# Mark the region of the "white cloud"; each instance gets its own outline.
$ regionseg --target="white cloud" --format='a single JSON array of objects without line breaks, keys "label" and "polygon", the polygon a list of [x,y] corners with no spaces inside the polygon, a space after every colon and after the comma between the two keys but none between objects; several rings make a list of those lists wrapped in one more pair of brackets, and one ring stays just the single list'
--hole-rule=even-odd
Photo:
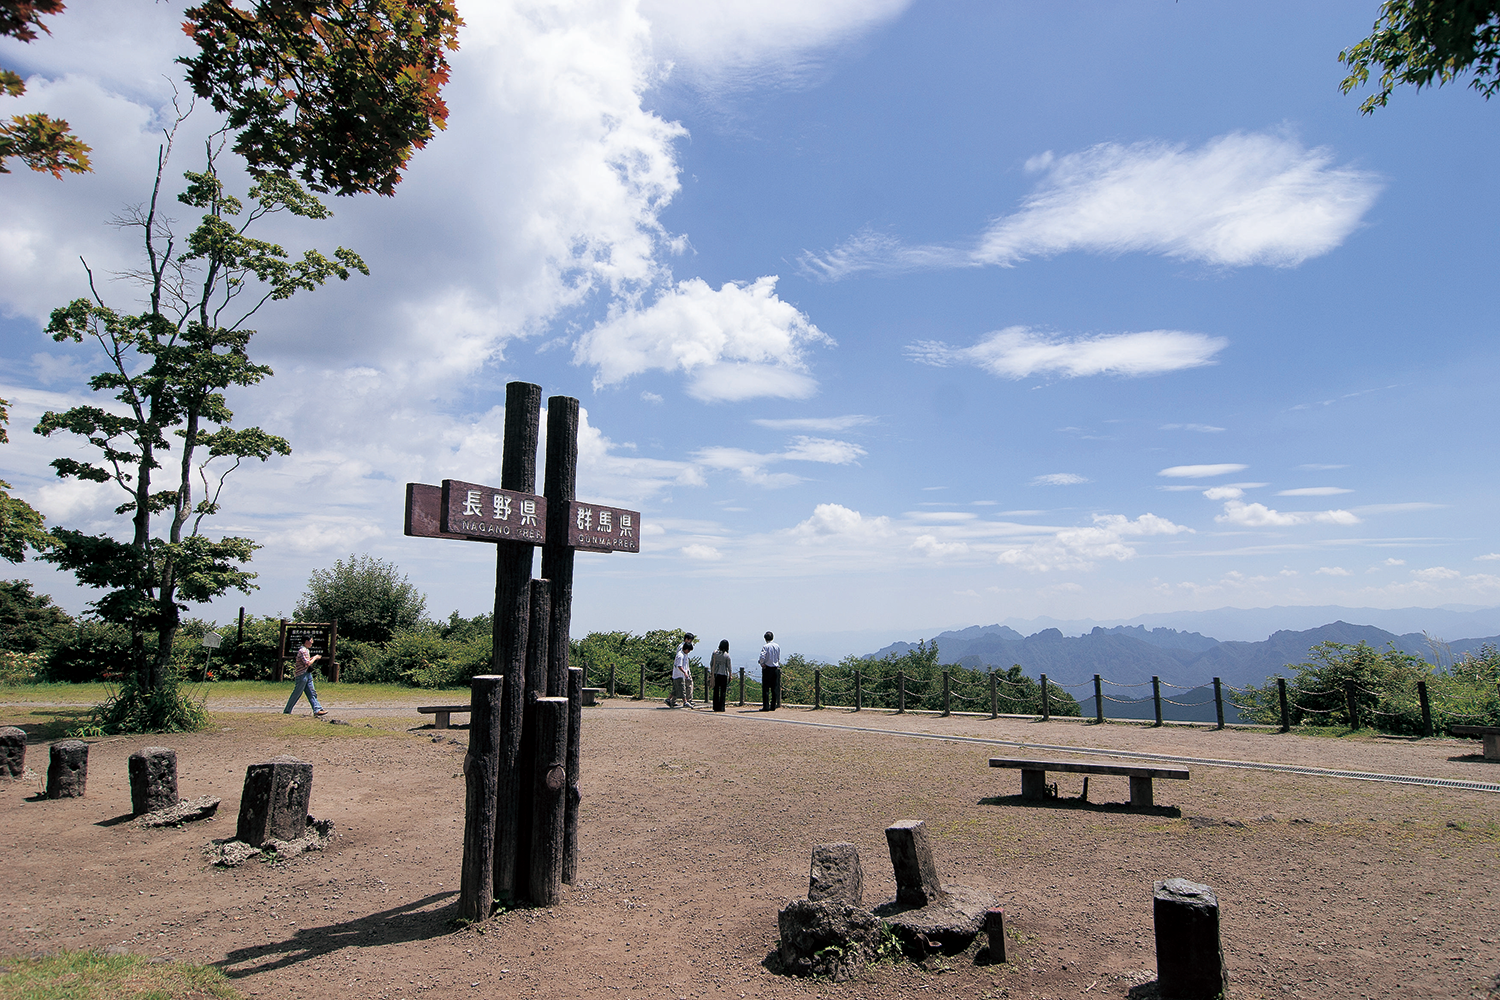
[{"label": "white cloud", "polygon": [[1122,515],[1094,515],[1092,526],[1059,529],[1050,537],[1023,547],[1003,550],[997,557],[998,562],[1040,572],[1074,569],[1091,569],[1097,561],[1105,559],[1124,561],[1137,555],[1136,549],[1125,542],[1125,538],[1155,535],[1172,535],[1193,530],[1147,512],[1132,521]]},{"label": "white cloud", "polygon": [[1228,344],[1226,339],[1181,331],[1161,330],[1070,339],[1054,337],[1018,325],[986,334],[974,347],[959,348],[937,341],[919,341],[908,346],[906,352],[914,361],[935,366],[974,365],[1000,377],[1017,379],[1046,374],[1068,377],[1099,375],[1145,376],[1213,364],[1213,356]]},{"label": "white cloud", "polygon": [[1330,487],[1306,487],[1279,491],[1274,495],[1281,496],[1323,496],[1344,494],[1354,492],[1348,488]]},{"label": "white cloud", "polygon": [[722,553],[715,547],[697,543],[681,546],[680,551],[686,558],[703,561],[716,561],[723,558]]},{"label": "white cloud", "polygon": [[816,383],[805,373],[804,351],[809,344],[832,344],[832,340],[815,327],[804,314],[775,295],[776,276],[767,276],[747,285],[726,282],[716,291],[700,278],[689,279],[663,291],[651,305],[641,308],[616,302],[607,318],[577,340],[574,361],[595,367],[595,388],[616,384],[647,370],[681,371],[694,376],[688,392],[703,401],[734,401],[763,396],[803,399],[816,392]]},{"label": "white cloud", "polygon": [[1423,582],[1434,582],[1450,580],[1458,578],[1462,575],[1459,571],[1444,567],[1438,566],[1420,570],[1410,571],[1413,578]]},{"label": "white cloud", "polygon": [[1219,433],[1225,431],[1226,428],[1211,425],[1190,423],[1188,424],[1170,424],[1162,425],[1161,430],[1186,430],[1201,433]]},{"label": "white cloud", "polygon": [[1346,468],[1349,466],[1342,464],[1328,464],[1309,463],[1298,466],[1299,470],[1310,471],[1332,471]]},{"label": "white cloud", "polygon": [[1203,495],[1210,500],[1233,500],[1241,498],[1244,494],[1244,490],[1235,486],[1217,486],[1203,491]]},{"label": "white cloud", "polygon": [[1353,508],[1356,513],[1367,514],[1402,513],[1445,508],[1446,504],[1427,502],[1407,502],[1398,503],[1361,505]]},{"label": "white cloud", "polygon": [[1069,473],[1051,473],[1037,476],[1031,481],[1031,485],[1061,486],[1082,484],[1089,482],[1087,478],[1077,474]]},{"label": "white cloud", "polygon": [[774,430],[795,430],[834,433],[845,431],[857,427],[877,423],[877,417],[855,414],[822,418],[760,418],[752,421],[755,425]]},{"label": "white cloud", "polygon": [[772,473],[767,471],[768,466],[785,461],[799,461],[838,465],[854,464],[867,451],[858,445],[841,440],[795,436],[784,451],[773,453],[760,453],[738,448],[723,446],[713,446],[698,450],[694,456],[698,462],[711,468],[738,472],[744,481],[768,488],[779,488],[794,485],[803,481],[802,477],[789,473]]},{"label": "white cloud", "polygon": [[842,465],[854,464],[858,458],[867,454],[864,448],[850,442],[832,439],[797,436],[792,441],[789,447],[779,455],[782,459]]},{"label": "white cloud", "polygon": [[839,504],[825,503],[816,506],[812,515],[789,530],[792,535],[807,541],[823,540],[843,537],[862,540],[872,538],[888,537],[895,532],[890,520],[887,516],[868,518],[857,511]]},{"label": "white cloud", "polygon": [[643,391],[640,396],[642,401],[650,404],[657,405],[664,402],[664,398],[659,394],[648,391]]},{"label": "white cloud", "polygon": [[1500,553],[1489,553],[1474,557],[1476,561],[1489,561],[1500,560]]},{"label": "white cloud", "polygon": [[970,548],[968,544],[962,541],[950,542],[942,542],[935,536],[931,534],[924,534],[917,537],[913,542],[911,548],[931,558],[941,558],[947,556],[954,556],[967,554]]},{"label": "white cloud", "polygon": [[1387,558],[1383,564],[1388,567],[1405,566],[1405,560],[1396,558]]},{"label": "white cloud", "polygon": [[1378,196],[1383,183],[1370,173],[1335,164],[1332,152],[1323,148],[1308,149],[1290,137],[1268,133],[1232,133],[1215,138],[1196,149],[1159,142],[1104,143],[1065,157],[1044,153],[1027,161],[1027,170],[1044,175],[1016,213],[995,220],[972,248],[905,245],[890,236],[865,231],[826,254],[803,253],[799,264],[812,276],[834,280],[864,271],[893,272],[990,264],[1010,267],[1030,257],[1047,257],[1071,251],[1111,254],[1146,252],[1223,267],[1259,265],[1290,267],[1332,251],[1352,233]]},{"label": "white cloud", "polygon": [[1350,511],[1334,510],[1319,512],[1280,512],[1259,503],[1246,504],[1237,500],[1230,500],[1224,504],[1224,513],[1216,516],[1216,522],[1247,527],[1290,526],[1317,523],[1348,525],[1360,523],[1360,519]]},{"label": "white cloud", "polygon": [[1158,476],[1173,478],[1208,478],[1245,470],[1249,466],[1242,464],[1222,463],[1218,464],[1186,465],[1169,467],[1159,471]]},{"label": "white cloud", "polygon": [[1340,567],[1321,567],[1315,571],[1315,575],[1323,575],[1343,577],[1353,575],[1350,570]]}]

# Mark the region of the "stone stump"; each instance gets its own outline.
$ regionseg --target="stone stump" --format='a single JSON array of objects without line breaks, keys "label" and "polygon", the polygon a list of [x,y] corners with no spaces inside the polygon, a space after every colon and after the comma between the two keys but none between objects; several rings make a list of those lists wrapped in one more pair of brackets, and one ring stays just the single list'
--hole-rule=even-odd
[{"label": "stone stump", "polygon": [[902,820],[885,829],[897,887],[897,902],[908,906],[921,907],[942,899],[943,895],[930,847],[926,838],[924,821],[919,820]]},{"label": "stone stump", "polygon": [[1219,907],[1215,895],[1209,887],[1178,878],[1154,882],[1153,908],[1158,974],[1157,986],[1161,997],[1185,1000],[1207,1000],[1221,996],[1227,987],[1228,980],[1220,939]]},{"label": "stone stump", "polygon": [[50,799],[81,797],[85,794],[89,745],[80,739],[63,740],[51,745],[46,795]]},{"label": "stone stump", "polygon": [[23,777],[25,769],[25,755],[27,740],[25,732],[18,727],[0,727],[0,779],[12,778],[17,779]]},{"label": "stone stump", "polygon": [[306,833],[312,781],[312,764],[284,754],[264,763],[251,765],[247,768],[236,832],[236,840],[258,847],[273,839],[285,841],[299,840]]},{"label": "stone stump", "polygon": [[816,845],[812,853],[807,900],[814,901],[826,899],[849,903],[855,906],[862,906],[863,884],[862,868],[856,846],[852,843],[841,842]]},{"label": "stone stump", "polygon": [[131,754],[127,761],[133,814],[137,816],[174,806],[178,803],[177,762],[175,750],[163,747],[148,747]]},{"label": "stone stump", "polygon": [[786,973],[802,976],[825,976],[840,981],[857,975],[867,962],[878,955],[883,936],[880,920],[868,911],[844,901],[833,899],[814,900],[796,899],[780,911],[778,921],[780,936],[778,956]]}]

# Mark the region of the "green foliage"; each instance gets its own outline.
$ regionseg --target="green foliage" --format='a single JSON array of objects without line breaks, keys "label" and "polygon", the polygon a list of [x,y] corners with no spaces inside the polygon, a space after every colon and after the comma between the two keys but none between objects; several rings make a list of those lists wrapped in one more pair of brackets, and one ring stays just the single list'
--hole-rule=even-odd
[{"label": "green foliage", "polygon": [[224,973],[215,967],[168,962],[141,955],[107,955],[91,950],[76,951],[60,950],[42,957],[8,958],[0,975],[0,997],[4,1000],[239,1000],[243,995],[230,986]]},{"label": "green foliage", "polygon": [[[45,670],[46,680],[74,683],[97,680],[116,682],[132,672],[133,656],[131,631],[123,625],[104,621],[95,616],[85,616],[76,620],[74,629],[53,651]],[[154,642],[154,637],[143,637],[143,645]]]},{"label": "green foliage", "polygon": [[[10,484],[0,480],[0,557],[15,564],[24,561],[26,549],[42,552],[52,547],[53,541],[44,529],[44,517],[26,502],[9,494]],[[8,443],[8,400],[0,399],[0,444]]]},{"label": "green foliage", "polygon": [[0,649],[19,653],[50,652],[68,639],[74,621],[66,612],[54,605],[49,595],[33,595],[30,582],[25,580],[0,581]]},{"label": "green foliage", "polygon": [[1500,4],[1493,0],[1385,0],[1371,35],[1337,56],[1351,72],[1339,85],[1344,94],[1367,84],[1372,68],[1380,68],[1379,90],[1361,102],[1360,109],[1366,115],[1386,105],[1396,86],[1409,85],[1420,88],[1451,83],[1468,72],[1474,75],[1469,85],[1487,99],[1500,90]]},{"label": "green foliage", "polygon": [[[1312,648],[1309,661],[1291,666],[1296,675],[1288,683],[1289,718],[1292,724],[1351,726],[1345,684],[1352,681],[1356,688],[1356,700],[1362,723],[1395,733],[1420,734],[1422,723],[1416,682],[1433,678],[1433,668],[1421,658],[1391,647],[1380,651],[1364,642],[1353,645],[1323,641]],[[1250,687],[1244,695],[1245,714],[1260,723],[1275,724],[1280,722],[1279,694],[1275,676],[1260,687]]]},{"label": "green foliage", "polygon": [[47,656],[40,652],[23,653],[0,650],[0,684],[9,686],[38,683],[42,678]]},{"label": "green foliage", "polygon": [[[81,174],[90,170],[89,147],[70,132],[68,122],[41,114],[12,115],[8,121],[0,120],[0,174],[11,172],[4,162],[14,156],[34,171],[51,173],[60,179],[63,170]],[[43,15],[60,14],[64,7],[62,0],[3,0],[0,4],[0,37],[10,37],[29,43],[38,37],[37,31],[51,34],[42,19]],[[17,97],[25,93],[25,82],[15,71],[0,69],[0,94]]]},{"label": "green foliage", "polygon": [[118,690],[93,710],[89,721],[80,731],[80,735],[107,735],[139,733],[194,732],[209,728],[210,720],[204,702],[205,692],[192,690],[177,669],[169,669],[157,684],[147,687],[138,672],[127,673]]},{"label": "green foliage", "polygon": [[[570,659],[571,665],[585,668],[585,684],[592,686],[607,686],[612,665],[616,679],[616,695],[626,697],[640,696],[641,668],[645,667],[646,695],[664,694],[671,690],[671,673],[676,654],[687,634],[682,629],[653,630],[641,635],[623,631],[591,633],[581,640],[571,642]],[[689,660],[696,668],[701,668],[701,658],[695,655]]]},{"label": "green foliage", "polygon": [[281,0],[260,0],[246,10],[225,0],[211,0],[187,9],[184,29],[199,47],[198,56],[181,59],[194,92],[227,116],[228,128],[237,132],[233,150],[244,157],[252,173],[290,176],[293,171],[315,190],[349,194],[374,191],[390,196],[415,148],[421,148],[446,124],[447,108],[439,92],[450,74],[445,52],[458,49],[457,32],[462,23],[451,0],[332,0],[292,3]]},{"label": "green foliage", "polygon": [[366,555],[351,555],[348,561],[336,560],[333,568],[313,571],[304,594],[295,611],[298,621],[332,622],[338,625],[340,639],[348,638],[363,642],[386,643],[399,633],[417,630],[424,625],[426,599],[395,564]]}]

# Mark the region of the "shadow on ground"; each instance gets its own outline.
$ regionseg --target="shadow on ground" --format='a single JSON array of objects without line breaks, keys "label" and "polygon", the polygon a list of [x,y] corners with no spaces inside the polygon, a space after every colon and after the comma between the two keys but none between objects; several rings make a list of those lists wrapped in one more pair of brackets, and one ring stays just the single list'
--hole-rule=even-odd
[{"label": "shadow on ground", "polygon": [[1134,807],[1128,802],[1094,802],[1076,797],[1051,797],[1039,799],[1027,799],[1018,794],[1006,796],[992,796],[979,799],[977,804],[1055,810],[1075,810],[1110,813],[1130,813],[1171,818],[1180,818],[1182,814],[1179,807],[1158,805],[1147,807]]},{"label": "shadow on ground", "polygon": [[363,947],[423,940],[451,933],[454,907],[446,906],[431,910],[421,909],[441,900],[459,895],[456,890],[428,895],[403,905],[341,923],[298,929],[289,939],[232,950],[218,966],[232,979],[281,969],[349,947]]}]

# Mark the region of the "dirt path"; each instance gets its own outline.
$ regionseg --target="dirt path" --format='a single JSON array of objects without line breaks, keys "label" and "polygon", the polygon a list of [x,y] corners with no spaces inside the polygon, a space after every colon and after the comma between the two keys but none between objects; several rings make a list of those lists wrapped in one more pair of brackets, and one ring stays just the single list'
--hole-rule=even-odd
[{"label": "dirt path", "polygon": [[[903,735],[916,733],[1500,782],[1500,766],[1475,759],[1473,743],[1265,735],[1256,733],[786,710],[773,716],[732,709],[723,716],[617,701],[587,712],[579,882],[555,909],[508,912],[480,927],[453,928],[461,841],[465,731],[405,731],[416,715],[342,708],[338,727],[251,709],[217,713],[218,732],[95,742],[87,798],[36,802],[36,782],[1,784],[4,954],[93,945],[222,964],[248,996],[414,998],[420,995],[577,997],[904,997],[927,991],[961,997],[1120,997],[1154,977],[1150,882],[1175,875],[1207,883],[1220,893],[1232,997],[1500,997],[1500,932],[1493,928],[1500,794],[1194,765],[1190,782],[1158,782],[1157,799],[1182,815],[1134,813],[1104,804],[1126,799],[1125,779],[1093,779],[1088,807],[1021,805],[1018,774],[987,768],[987,757],[1056,755]],[[799,981],[774,975],[761,964],[775,946],[777,908],[806,891],[809,850],[818,841],[852,840],[865,862],[867,906],[895,895],[882,829],[901,817],[928,821],[942,878],[998,891],[1015,932],[1010,966],[978,967],[965,955],[932,966],[878,965],[853,984]],[[214,870],[202,856],[209,838],[231,836],[245,765],[286,751],[314,762],[313,814],[334,820],[338,834],[329,851],[284,864]],[[178,750],[181,793],[222,795],[221,817],[207,825],[146,832],[129,823],[125,757],[139,747],[161,742]],[[0,710],[0,725],[35,718],[30,707]],[[1082,778],[1060,775],[1060,795],[1077,796]],[[33,744],[27,762],[44,771],[45,744]]]}]

